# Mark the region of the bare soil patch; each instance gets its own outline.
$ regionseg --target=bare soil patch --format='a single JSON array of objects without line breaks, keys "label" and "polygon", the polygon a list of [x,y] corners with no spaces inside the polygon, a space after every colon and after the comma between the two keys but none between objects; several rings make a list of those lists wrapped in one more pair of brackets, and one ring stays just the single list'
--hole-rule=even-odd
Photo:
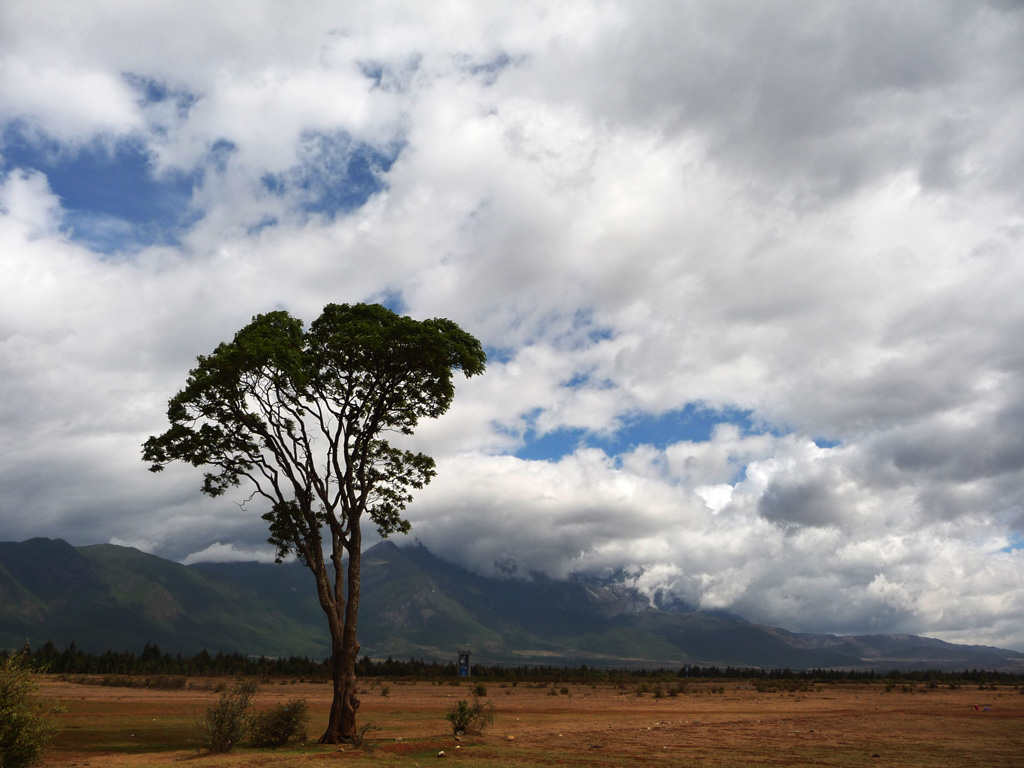
[{"label": "bare soil patch", "polygon": [[[185,763],[202,768],[369,765],[419,766],[426,761],[453,761],[468,766],[765,766],[869,766],[1019,768],[1024,764],[1024,698],[1019,689],[929,688],[922,685],[888,691],[882,683],[821,684],[796,692],[760,692],[745,681],[690,682],[687,692],[671,697],[638,696],[634,687],[557,683],[546,686],[485,683],[496,720],[485,732],[456,741],[443,714],[459,699],[472,700],[471,686],[390,681],[386,697],[380,685],[367,683],[360,710],[360,722],[373,724],[367,735],[372,749],[305,744],[278,750],[239,749],[229,755],[197,756],[190,741],[194,716],[219,695],[203,690],[167,691],[104,687],[46,680],[40,693],[65,705],[61,732],[43,759],[44,768],[91,767],[137,768]],[[256,705],[264,709],[291,698],[306,698],[312,715],[309,734],[315,738],[325,725],[330,702],[329,685],[289,682],[263,685]]]}]

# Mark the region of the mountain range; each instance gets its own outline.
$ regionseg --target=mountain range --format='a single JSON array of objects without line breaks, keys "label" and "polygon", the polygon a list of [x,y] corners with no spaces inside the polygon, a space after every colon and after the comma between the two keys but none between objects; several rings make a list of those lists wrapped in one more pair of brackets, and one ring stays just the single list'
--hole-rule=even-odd
[{"label": "mountain range", "polygon": [[[844,636],[798,633],[752,623],[730,613],[697,611],[677,601],[651,601],[623,583],[600,583],[584,579],[554,580],[534,573],[528,578],[485,578],[437,558],[421,545],[399,547],[387,540],[364,552],[359,635],[363,653],[373,656],[451,661],[458,650],[469,649],[481,663],[669,667],[704,665],[779,668],[909,669],[995,669],[1024,672],[1024,654],[994,647],[959,645],[913,635]],[[148,641],[166,651],[192,654],[202,649],[270,656],[303,655],[320,659],[330,654],[326,621],[317,602],[312,576],[301,564],[208,563],[186,566],[133,549],[109,544],[76,547],[64,541],[38,538],[23,542],[0,542],[0,648],[19,648],[27,641],[35,648],[48,640],[94,652],[141,649]]]}]

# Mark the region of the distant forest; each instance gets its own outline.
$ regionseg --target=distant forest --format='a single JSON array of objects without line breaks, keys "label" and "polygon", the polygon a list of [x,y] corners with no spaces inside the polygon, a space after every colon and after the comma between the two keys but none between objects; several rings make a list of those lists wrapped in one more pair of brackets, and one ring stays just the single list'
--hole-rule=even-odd
[{"label": "distant forest", "polygon": [[[605,683],[664,679],[719,680],[737,679],[775,681],[829,682],[885,682],[951,684],[1024,684],[1024,674],[974,669],[955,672],[932,670],[899,671],[891,670],[882,672],[833,669],[767,669],[692,665],[676,669],[601,668],[584,665],[575,667],[492,665],[473,664],[470,671],[473,678],[494,681]],[[286,658],[254,657],[236,653],[212,655],[204,650],[192,656],[164,654],[156,644],[147,643],[141,654],[109,650],[101,654],[86,653],[76,648],[74,643],[62,650],[49,641],[34,651],[28,644],[19,652],[31,669],[44,673],[66,675],[100,675],[137,678],[151,676],[184,678],[238,676],[274,678],[302,678],[306,680],[327,682],[330,678],[329,662],[294,656]],[[392,659],[374,660],[365,656],[357,662],[356,673],[361,678],[400,678],[421,680],[458,681],[458,670],[454,661],[447,663]],[[140,678],[136,683],[142,688],[151,682]],[[170,682],[165,679],[156,684],[163,688]],[[0,651],[0,661],[10,655]]]}]

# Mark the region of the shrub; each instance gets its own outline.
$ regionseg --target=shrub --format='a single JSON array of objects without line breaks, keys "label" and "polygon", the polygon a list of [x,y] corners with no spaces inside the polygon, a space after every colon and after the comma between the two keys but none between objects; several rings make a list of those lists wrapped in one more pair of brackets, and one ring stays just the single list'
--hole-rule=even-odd
[{"label": "shrub", "polygon": [[187,682],[187,678],[182,675],[158,675],[148,682],[148,687],[161,690],[182,690],[186,688]]},{"label": "shrub", "polygon": [[370,741],[367,735],[369,731],[375,731],[381,729],[370,722],[366,722],[361,726],[357,727],[356,731],[351,735],[350,742],[354,748],[363,750],[367,752],[373,752],[376,746]]},{"label": "shrub", "polygon": [[11,656],[0,662],[0,768],[22,768],[34,764],[39,758],[47,741],[55,732],[55,725],[50,714],[42,710],[35,698],[36,684],[19,657]]},{"label": "shrub", "polygon": [[233,689],[222,694],[219,700],[208,706],[206,710],[196,718],[197,737],[199,751],[210,753],[227,753],[244,738],[249,729],[251,722],[252,701],[259,686],[253,681],[238,681]]},{"label": "shrub", "polygon": [[382,697],[388,697],[390,693],[391,689],[390,684],[386,683],[382,683],[380,689]]},{"label": "shrub", "polygon": [[309,718],[307,702],[303,699],[295,699],[253,716],[249,730],[251,743],[257,747],[280,747],[295,739],[306,741],[306,725]]},{"label": "shrub", "polygon": [[480,682],[473,687],[472,692],[474,696],[487,697],[487,687]]},{"label": "shrub", "polygon": [[463,733],[479,733],[487,726],[493,722],[493,711],[488,707],[481,706],[477,700],[471,705],[465,700],[459,700],[445,716],[449,722],[455,735]]}]

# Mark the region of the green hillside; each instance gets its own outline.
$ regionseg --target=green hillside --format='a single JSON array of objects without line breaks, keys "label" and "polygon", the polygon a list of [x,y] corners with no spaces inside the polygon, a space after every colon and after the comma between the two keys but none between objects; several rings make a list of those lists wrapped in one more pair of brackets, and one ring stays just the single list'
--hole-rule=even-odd
[{"label": "green hillside", "polygon": [[49,639],[62,646],[74,642],[82,649],[93,651],[139,649],[151,641],[172,652],[194,653],[204,648],[215,651],[273,655],[291,654],[324,656],[329,649],[324,632],[310,622],[314,614],[298,617],[278,605],[262,602],[253,592],[221,573],[183,566],[130,548],[108,545],[74,547],[61,540],[35,539],[21,543],[0,543],[0,647],[20,647],[26,640],[35,647]]},{"label": "green hillside", "polygon": [[[400,547],[385,541],[364,553],[359,637],[364,655],[449,661],[459,648],[470,648],[478,661],[491,663],[616,666],[680,666],[684,664],[806,668],[978,668],[1024,671],[1024,654],[993,648],[955,645],[928,638],[884,635],[853,637],[799,634],[753,624],[727,614],[697,612],[675,602],[672,610],[655,610],[641,595],[623,585],[554,580],[537,574],[523,579],[486,578],[439,559],[421,546]],[[317,601],[312,575],[299,564],[220,563],[186,566],[129,548],[110,545],[74,547],[61,540],[35,539],[19,543],[0,543],[0,647],[40,646],[49,639],[62,648],[73,642],[84,651],[139,650],[150,642],[171,653],[193,654],[201,650],[272,656],[303,655],[322,660],[330,653],[326,622]]]}]

